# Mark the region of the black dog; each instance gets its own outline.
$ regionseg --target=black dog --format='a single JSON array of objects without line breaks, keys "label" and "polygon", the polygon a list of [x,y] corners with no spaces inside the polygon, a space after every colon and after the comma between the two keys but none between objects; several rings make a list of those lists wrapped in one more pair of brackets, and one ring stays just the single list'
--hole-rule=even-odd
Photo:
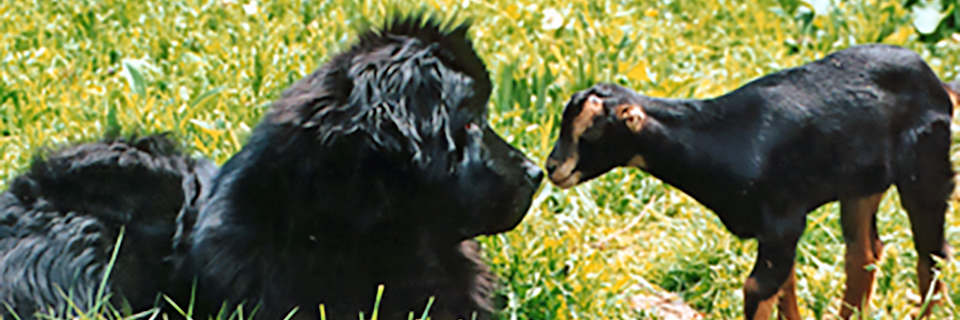
[{"label": "black dog", "polygon": [[559,139],[546,165],[553,183],[569,188],[621,165],[642,168],[687,193],[715,212],[736,237],[758,239],[759,251],[755,266],[743,287],[746,319],[768,319],[776,303],[783,318],[798,320],[793,269],[796,244],[804,230],[806,213],[828,202],[839,200],[844,240],[847,244],[846,263],[847,285],[841,315],[847,319],[870,295],[874,272],[866,267],[878,261],[883,247],[877,232],[874,215],[885,191],[894,183],[910,219],[918,258],[917,270],[921,295],[932,285],[940,292],[943,282],[933,282],[934,257],[948,258],[944,234],[946,200],[953,190],[953,173],[949,155],[951,114],[958,101],[957,85],[945,85],[917,54],[903,48],[881,45],[867,45],[840,51],[806,65],[767,75],[715,99],[701,100],[660,99],[643,96],[620,86],[604,83],[575,94],[564,110]]},{"label": "black dog", "polygon": [[[130,139],[112,139],[101,142],[76,145],[36,159],[28,171],[14,180],[9,191],[0,195],[0,318],[11,319],[13,313],[22,319],[33,319],[37,313],[67,318],[90,311],[104,297],[109,297],[111,307],[141,312],[154,306],[160,292],[170,289],[173,267],[171,257],[178,216],[196,214],[196,206],[201,205],[216,169],[212,162],[188,158],[177,151],[172,141],[161,135]],[[122,229],[123,236],[112,272],[106,273]]]},{"label": "black dog", "polygon": [[384,319],[405,319],[410,311],[419,315],[432,295],[437,298],[430,314],[434,319],[489,318],[491,277],[479,260],[478,246],[470,238],[510,230],[522,220],[543,174],[539,169],[488,127],[485,116],[491,85],[487,71],[466,36],[468,25],[446,28],[433,19],[395,17],[383,30],[363,32],[358,43],[285,91],[253,133],[247,145],[225,164],[215,180],[213,196],[198,218],[190,258],[197,273],[201,305],[218,307],[225,301],[230,312],[243,303],[247,315],[258,304],[257,319],[280,319],[299,306],[298,318],[319,318],[318,305],[324,304],[327,315],[334,319],[354,319],[360,311],[370,315],[378,284],[386,285],[378,316]]}]

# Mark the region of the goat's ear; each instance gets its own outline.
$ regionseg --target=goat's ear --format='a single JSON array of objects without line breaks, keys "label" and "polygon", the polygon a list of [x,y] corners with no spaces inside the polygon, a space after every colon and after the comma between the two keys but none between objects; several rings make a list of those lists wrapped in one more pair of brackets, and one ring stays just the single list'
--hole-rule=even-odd
[{"label": "goat's ear", "polygon": [[646,115],[641,106],[636,104],[626,104],[618,106],[617,110],[617,115],[619,119],[623,120],[627,127],[633,132],[640,132],[643,126],[643,120],[645,119]]}]

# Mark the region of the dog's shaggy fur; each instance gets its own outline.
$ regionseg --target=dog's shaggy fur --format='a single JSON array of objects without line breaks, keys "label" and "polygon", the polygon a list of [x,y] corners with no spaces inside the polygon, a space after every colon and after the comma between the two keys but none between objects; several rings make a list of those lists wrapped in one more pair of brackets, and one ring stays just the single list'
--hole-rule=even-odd
[{"label": "dog's shaggy fur", "polygon": [[437,296],[430,315],[435,319],[489,318],[492,277],[479,260],[479,247],[471,237],[508,231],[522,220],[543,175],[540,170],[487,126],[485,116],[491,86],[488,73],[466,36],[467,26],[445,27],[430,18],[394,18],[383,30],[362,32],[360,42],[284,92],[255,130],[246,146],[224,165],[214,182],[214,193],[197,220],[190,257],[198,279],[200,305],[217,308],[225,301],[230,310],[243,303],[247,315],[258,304],[258,319],[279,319],[298,306],[297,318],[310,319],[319,317],[318,305],[324,304],[327,315],[334,319],[356,318],[359,311],[370,315],[378,284],[386,287],[379,313],[381,319],[406,319],[409,312],[421,313],[431,296]]},{"label": "dog's shaggy fur", "polygon": [[[161,134],[131,139],[110,139],[100,142],[75,145],[37,158],[26,173],[13,180],[10,190],[0,195],[0,318],[12,319],[11,313],[23,319],[33,319],[36,313],[53,314],[65,318],[88,311],[105,296],[114,308],[128,307],[137,313],[154,306],[159,293],[168,289],[173,268],[171,257],[178,216],[196,215],[196,206],[201,205],[216,169],[212,162],[189,158],[178,152],[171,141]],[[107,274],[109,264],[122,229],[123,236],[112,272]]]}]

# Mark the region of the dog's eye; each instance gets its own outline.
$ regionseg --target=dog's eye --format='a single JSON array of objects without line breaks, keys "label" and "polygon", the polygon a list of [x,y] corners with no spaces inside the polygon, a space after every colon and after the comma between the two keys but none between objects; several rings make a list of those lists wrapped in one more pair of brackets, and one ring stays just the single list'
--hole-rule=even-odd
[{"label": "dog's eye", "polygon": [[453,133],[453,142],[457,152],[454,152],[456,162],[461,162],[466,155],[465,150],[468,144],[468,138],[471,134],[471,132],[477,132],[481,130],[478,124],[474,122],[467,122],[462,128],[462,130],[458,130]]},{"label": "dog's eye", "polygon": [[463,130],[460,130],[454,133],[454,142],[458,149],[467,145],[470,141],[469,142],[470,137],[476,137],[482,134],[482,129],[481,125],[475,122],[469,122],[463,126]]}]

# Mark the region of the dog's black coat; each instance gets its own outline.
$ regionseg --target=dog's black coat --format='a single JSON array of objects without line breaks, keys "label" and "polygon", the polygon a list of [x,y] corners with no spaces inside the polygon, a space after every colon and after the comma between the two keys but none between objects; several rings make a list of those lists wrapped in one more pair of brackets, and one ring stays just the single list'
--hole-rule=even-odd
[{"label": "dog's black coat", "polygon": [[378,284],[386,285],[378,316],[383,319],[404,319],[411,310],[419,315],[431,295],[437,298],[430,315],[435,319],[470,318],[475,311],[480,319],[489,318],[492,277],[480,261],[478,247],[471,237],[508,231],[521,221],[542,178],[540,170],[487,126],[485,115],[491,85],[487,71],[466,36],[467,25],[446,28],[433,19],[395,17],[384,29],[363,32],[358,43],[285,91],[253,133],[245,147],[224,165],[214,182],[213,196],[198,218],[189,258],[198,278],[201,312],[211,312],[225,301],[229,311],[243,303],[248,313],[258,304],[258,319],[279,319],[298,306],[297,318],[317,318],[320,303],[332,319],[355,318],[360,311],[370,315]]},{"label": "dog's black coat", "polygon": [[[96,303],[101,283],[107,284],[101,291],[114,308],[130,307],[136,313],[154,306],[159,293],[169,289],[172,272],[172,248],[179,215],[194,215],[206,196],[216,168],[211,162],[190,158],[178,152],[173,143],[164,134],[128,139],[113,139],[71,146],[36,159],[27,172],[13,180],[9,191],[0,194],[0,317],[11,319],[11,310],[22,319],[33,319],[36,313],[51,314],[66,318],[81,312],[87,312]],[[122,228],[123,238],[115,264],[105,283],[104,276]]]}]

